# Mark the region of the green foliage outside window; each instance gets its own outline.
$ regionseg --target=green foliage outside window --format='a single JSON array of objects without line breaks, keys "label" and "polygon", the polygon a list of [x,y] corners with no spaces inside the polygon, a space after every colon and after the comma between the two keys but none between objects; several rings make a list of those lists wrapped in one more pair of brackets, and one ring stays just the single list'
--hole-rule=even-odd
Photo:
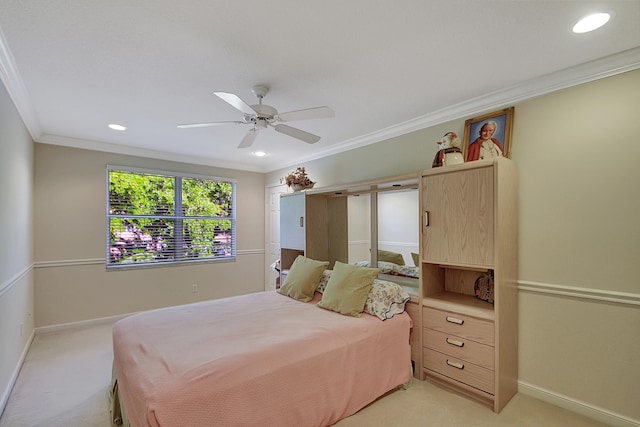
[{"label": "green foliage outside window", "polygon": [[234,185],[230,182],[211,179],[174,176],[152,173],[144,173],[119,170],[110,170],[108,174],[109,184],[108,194],[109,204],[108,208],[109,242],[107,266],[216,259],[227,259],[235,257]]}]

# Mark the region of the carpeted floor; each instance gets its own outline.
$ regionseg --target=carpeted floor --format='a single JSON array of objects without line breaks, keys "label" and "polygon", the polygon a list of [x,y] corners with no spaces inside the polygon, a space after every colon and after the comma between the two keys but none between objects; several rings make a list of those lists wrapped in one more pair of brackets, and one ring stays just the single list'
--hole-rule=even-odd
[{"label": "carpeted floor", "polygon": [[[112,323],[40,335],[35,337],[5,410],[0,419],[0,427],[110,427],[107,392],[111,376],[112,350],[111,331]],[[427,382],[414,380],[409,389],[396,391],[375,402],[354,415],[337,423],[337,427],[365,426],[369,427],[408,426],[467,427],[471,426],[548,427],[600,427],[604,425],[568,411],[520,394],[516,395],[500,414],[495,414],[486,407]]]}]

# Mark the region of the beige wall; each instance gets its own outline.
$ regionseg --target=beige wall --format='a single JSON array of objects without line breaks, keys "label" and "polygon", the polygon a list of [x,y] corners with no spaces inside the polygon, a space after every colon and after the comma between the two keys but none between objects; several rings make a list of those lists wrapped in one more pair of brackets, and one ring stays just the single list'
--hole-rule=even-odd
[{"label": "beige wall", "polygon": [[[521,391],[617,425],[640,425],[640,362],[640,222],[636,218],[640,209],[640,167],[636,166],[640,157],[640,69],[515,104],[512,157],[519,167],[519,282],[520,289],[519,344],[519,382]],[[304,164],[318,187],[410,172],[430,167],[438,141],[447,130],[463,135],[465,117],[456,120],[366,147]],[[291,168],[268,173],[267,182],[275,182]]]},{"label": "beige wall", "polygon": [[640,223],[635,219],[640,209],[640,168],[636,165],[640,155],[640,69],[555,93],[517,105],[514,132],[513,158],[519,164],[520,186],[520,273],[520,302],[520,382],[540,397],[555,400],[567,397],[575,402],[576,408],[582,403],[622,416],[607,420],[625,425],[625,417],[640,423],[640,362]]},{"label": "beige wall", "polygon": [[31,340],[34,329],[33,284],[33,177],[33,142],[3,85],[0,85],[0,229],[2,233],[0,240],[0,412],[3,409],[13,383],[17,377],[19,367]]},{"label": "beige wall", "polygon": [[637,164],[640,159],[640,70],[554,93],[516,106],[513,158],[518,162],[520,175],[520,276],[523,280],[607,290],[638,293],[640,289],[640,226],[635,218],[640,210],[640,169]]},{"label": "beige wall", "polygon": [[[57,325],[130,313],[155,308],[260,291],[264,289],[264,221],[254,219],[264,212],[264,174],[192,165],[43,144],[35,144],[35,269],[34,282],[36,327]],[[186,267],[170,266],[119,271],[105,271],[106,164],[132,166],[232,178],[237,180],[237,260],[233,262],[221,262],[192,265]],[[192,284],[198,284],[198,293],[192,293]]]}]

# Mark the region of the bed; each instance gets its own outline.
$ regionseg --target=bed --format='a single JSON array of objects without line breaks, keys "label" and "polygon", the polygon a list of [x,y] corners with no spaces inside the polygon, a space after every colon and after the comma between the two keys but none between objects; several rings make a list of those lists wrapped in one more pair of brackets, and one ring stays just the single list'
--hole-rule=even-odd
[{"label": "bed", "polygon": [[412,321],[397,303],[393,313],[381,317],[363,312],[358,318],[318,307],[324,296],[328,294],[330,276],[320,271],[326,287],[314,291],[310,301],[304,302],[275,291],[270,291],[156,310],[131,316],[116,322],[113,329],[114,369],[112,416],[116,419],[120,417],[133,426],[297,426],[328,426],[354,413],[386,393],[409,382],[411,377],[409,335]]}]

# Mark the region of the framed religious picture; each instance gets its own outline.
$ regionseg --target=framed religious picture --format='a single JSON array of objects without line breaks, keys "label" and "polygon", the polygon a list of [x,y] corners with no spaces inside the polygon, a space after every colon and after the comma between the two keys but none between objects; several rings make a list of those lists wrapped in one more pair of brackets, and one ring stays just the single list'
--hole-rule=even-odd
[{"label": "framed religious picture", "polygon": [[511,154],[511,138],[513,122],[514,107],[508,108],[477,117],[466,120],[465,125],[463,144],[463,155],[466,161],[473,161],[483,159],[488,159],[501,156],[510,158]]}]

